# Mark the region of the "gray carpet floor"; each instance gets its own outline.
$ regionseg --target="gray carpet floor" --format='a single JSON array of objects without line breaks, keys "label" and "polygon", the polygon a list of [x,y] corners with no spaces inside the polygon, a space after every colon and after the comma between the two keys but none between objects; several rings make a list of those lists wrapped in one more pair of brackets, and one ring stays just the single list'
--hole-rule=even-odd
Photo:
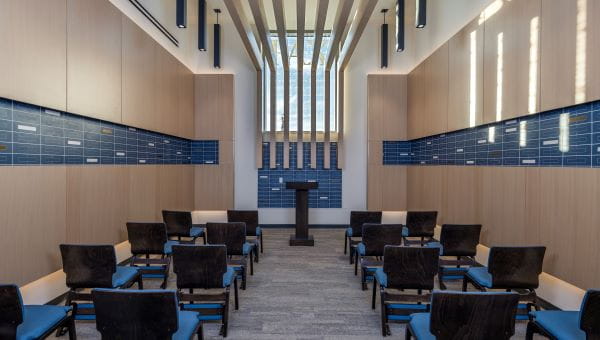
[{"label": "gray carpet floor", "polygon": [[[343,231],[339,229],[315,229],[311,231],[315,238],[315,247],[288,247],[288,238],[293,229],[266,229],[264,241],[265,251],[260,258],[260,263],[255,264],[254,276],[248,276],[248,286],[246,291],[240,290],[240,309],[236,311],[231,307],[228,339],[366,339],[381,339],[379,306],[375,311],[370,309],[371,289],[362,292],[359,277],[354,275],[353,266],[349,265],[347,256],[343,254]],[[78,339],[100,339],[93,322],[77,322]],[[218,336],[219,326],[214,324],[206,324],[205,329],[205,339],[222,339]],[[391,327],[392,336],[387,338],[404,338],[404,325],[394,323]],[[515,339],[524,339],[526,322],[517,322]],[[145,280],[145,288],[158,288],[159,281]],[[168,288],[175,289],[175,276],[171,275]],[[448,283],[448,289],[460,289],[460,283]]]}]

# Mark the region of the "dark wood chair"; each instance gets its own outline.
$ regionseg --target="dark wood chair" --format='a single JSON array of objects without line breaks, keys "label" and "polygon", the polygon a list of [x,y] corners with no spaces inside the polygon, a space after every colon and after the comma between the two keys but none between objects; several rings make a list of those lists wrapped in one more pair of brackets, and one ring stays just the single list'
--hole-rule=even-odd
[{"label": "dark wood chair", "polygon": [[411,315],[411,319],[406,329],[406,340],[409,340],[414,337],[418,340],[433,339],[445,340],[458,339],[474,339],[507,340],[515,334],[515,318],[518,302],[518,295],[513,293],[471,293],[449,292],[433,292],[430,313],[420,313]]},{"label": "dark wood chair", "polygon": [[356,246],[360,241],[352,239],[355,238],[362,237],[362,228],[363,224],[368,223],[377,224],[381,224],[382,218],[382,211],[351,211],[350,218],[350,223],[349,227],[345,230],[345,235],[344,254],[346,254],[349,248],[349,261],[352,265],[355,254],[354,256],[354,250]]},{"label": "dark wood chair", "polygon": [[[202,225],[193,224],[191,211],[174,211],[162,210],[162,216],[167,228],[167,233],[169,237],[176,237],[179,242],[195,243],[195,242],[198,237],[202,237],[205,245],[206,243],[206,235],[205,230]],[[182,240],[182,238],[191,238],[191,241]]]},{"label": "dark wood chair", "polygon": [[529,247],[491,247],[488,261],[488,267],[472,267],[466,273],[463,280],[463,291],[467,291],[468,283],[470,283],[477,289],[484,292],[488,289],[503,289],[507,291],[514,291],[519,293],[520,301],[526,304],[519,304],[519,312],[517,315],[517,320],[528,320],[532,307],[538,310],[537,297],[535,290],[539,285],[539,276],[542,271],[543,261],[546,247],[540,246],[531,246]]},{"label": "dark wood chair", "polygon": [[217,245],[224,245],[227,247],[228,265],[233,266],[240,277],[242,282],[241,289],[246,290],[248,259],[250,260],[250,275],[253,275],[253,245],[246,241],[246,237],[245,224],[241,222],[225,223],[206,223],[207,233],[207,238],[208,244]]},{"label": "dark wood chair", "polygon": [[476,265],[475,257],[480,238],[482,225],[464,225],[444,224],[442,227],[439,242],[435,241],[426,244],[427,247],[436,247],[440,249],[440,256],[449,257],[455,257],[455,259],[440,258],[438,279],[440,288],[443,290],[447,288],[443,280],[462,280],[469,267]]},{"label": "dark wood chair", "polygon": [[103,339],[128,339],[132,340],[161,339],[185,340],[192,339],[197,335],[199,340],[203,338],[202,327],[198,313],[187,311],[179,311],[176,292],[167,290],[129,290],[95,289],[91,292],[97,315],[96,328],[101,334]]},{"label": "dark wood chair", "polygon": [[[230,289],[232,282],[234,286],[235,309],[239,309],[237,277],[233,268],[227,266],[227,251],[225,245],[206,245],[202,246],[186,245],[175,245],[173,257],[174,265],[174,271],[177,275],[177,287],[179,295],[179,300],[185,302],[180,304],[182,310],[192,310],[200,313],[199,318],[201,322],[214,322],[221,323],[220,335],[227,336]],[[217,290],[219,294],[207,293],[207,289]],[[204,290],[203,294],[198,290]]]},{"label": "dark wood chair", "polygon": [[526,340],[532,340],[535,333],[540,334],[551,339],[581,339],[585,340],[600,339],[600,290],[588,290],[583,299],[581,306],[580,311],[536,311],[532,312],[532,319],[528,324],[526,335]]},{"label": "dark wood chair", "polygon": [[[380,288],[381,308],[381,323],[382,335],[386,336],[391,334],[389,322],[400,322],[405,323],[410,320],[410,314],[417,312],[429,312],[430,293],[423,294],[423,290],[431,292],[434,287],[434,280],[438,270],[439,248],[392,246],[387,245],[384,249],[384,258],[383,267],[376,270],[375,275],[375,280],[373,285],[372,308],[375,308],[377,284]],[[416,293],[403,293],[406,289],[416,290]],[[401,290],[401,294],[390,290]]]},{"label": "dark wood chair", "polygon": [[0,339],[43,339],[49,336],[55,331],[64,328],[68,330],[70,340],[76,340],[76,333],[71,306],[37,305],[23,305],[19,288],[15,285],[9,285],[0,285]]},{"label": "dark wood chair", "polygon": [[259,260],[259,254],[258,250],[260,247],[260,253],[263,253],[264,249],[262,228],[259,225],[259,219],[257,210],[228,210],[227,213],[228,218],[228,222],[241,222],[245,223],[246,227],[246,236],[255,237],[254,239],[249,239],[248,242],[254,244],[255,248],[255,260],[258,264]]},{"label": "dark wood chair", "polygon": [[[418,245],[422,246],[433,239],[435,228],[437,224],[437,219],[438,211],[408,211],[406,217],[406,223],[403,229],[404,244],[408,246],[411,245]],[[419,240],[409,240],[408,238],[419,238]]]},{"label": "dark wood chair", "polygon": [[139,269],[131,266],[117,266],[115,251],[113,245],[83,245],[61,244],[60,248],[63,266],[63,270],[66,275],[66,285],[69,289],[66,298],[65,306],[73,305],[73,313],[75,320],[95,320],[94,305],[91,303],[92,297],[90,293],[85,293],[83,289],[100,288],[130,288],[136,281],[138,284],[138,288],[143,290],[143,284]]},{"label": "dark wood chair", "polygon": [[127,222],[128,239],[131,246],[132,259],[129,265],[139,268],[143,279],[154,279],[156,278],[164,280],[161,286],[162,290],[166,288],[169,274],[172,250],[172,246],[179,243],[173,240],[168,240],[165,223],[137,223]]},{"label": "dark wood chair", "polygon": [[362,290],[367,290],[367,281],[372,280],[376,269],[383,264],[382,259],[384,255],[384,249],[386,245],[402,245],[402,225],[392,225],[372,224],[368,223],[363,225],[362,237],[362,241],[357,244],[355,252],[355,275],[357,275],[357,269],[360,261]]}]

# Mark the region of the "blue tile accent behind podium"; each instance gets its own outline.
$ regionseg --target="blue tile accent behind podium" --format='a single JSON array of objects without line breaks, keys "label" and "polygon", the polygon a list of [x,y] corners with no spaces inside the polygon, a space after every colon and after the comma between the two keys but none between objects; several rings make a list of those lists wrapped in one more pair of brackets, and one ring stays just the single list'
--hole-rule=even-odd
[{"label": "blue tile accent behind podium", "polygon": [[[547,167],[600,167],[600,101],[596,101],[518,118],[409,141],[383,141],[383,165],[449,165]],[[406,157],[406,152],[410,148],[410,157]]]},{"label": "blue tile accent behind podium", "polygon": [[38,106],[0,98],[0,165],[53,165],[66,164],[70,165],[127,164],[133,165],[156,164],[218,164],[218,141],[196,141],[154,132],[49,109]]},{"label": "blue tile accent behind podium", "polygon": [[290,143],[290,169],[283,169],[283,142],[277,142],[276,147],[276,169],[269,169],[270,160],[269,143],[263,143],[263,166],[258,171],[258,208],[295,208],[295,191],[285,189],[285,183],[289,181],[318,181],[319,189],[309,191],[309,208],[342,208],[342,170],[334,168],[337,162],[337,143],[331,143],[330,152],[330,163],[333,167],[329,169],[324,169],[324,142],[317,142],[317,169],[310,169],[310,142],[305,142],[303,148],[303,169],[297,169],[297,163],[296,154],[297,146],[295,142]]}]

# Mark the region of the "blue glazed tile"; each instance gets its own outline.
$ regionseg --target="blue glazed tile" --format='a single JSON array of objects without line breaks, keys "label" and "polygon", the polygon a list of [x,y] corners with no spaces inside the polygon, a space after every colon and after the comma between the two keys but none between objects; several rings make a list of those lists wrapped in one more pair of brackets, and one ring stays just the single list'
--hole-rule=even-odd
[{"label": "blue glazed tile", "polygon": [[41,164],[64,164],[65,162],[64,156],[60,155],[42,155],[41,158]]},{"label": "blue glazed tile", "polygon": [[5,154],[1,152],[0,153],[0,165],[12,165],[12,154]]},{"label": "blue glazed tile", "polygon": [[40,155],[40,145],[38,144],[27,144],[13,143],[13,153],[25,154],[32,155]]},{"label": "blue glazed tile", "polygon": [[0,119],[3,120],[12,120],[12,113],[11,109],[4,108],[0,108]]},{"label": "blue glazed tile", "polygon": [[12,132],[10,131],[4,131],[0,130],[0,142],[12,142]]},{"label": "blue glazed tile", "polygon": [[14,153],[13,156],[13,164],[18,165],[38,165],[41,163],[41,159],[39,153],[38,155],[20,154]]}]

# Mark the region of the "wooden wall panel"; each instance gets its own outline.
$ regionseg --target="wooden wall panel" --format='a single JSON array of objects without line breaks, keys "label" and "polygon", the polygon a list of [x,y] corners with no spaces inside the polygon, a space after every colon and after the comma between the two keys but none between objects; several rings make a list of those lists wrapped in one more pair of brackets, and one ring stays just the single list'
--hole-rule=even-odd
[{"label": "wooden wall panel", "polygon": [[171,135],[179,135],[179,93],[179,63],[169,52],[159,45],[155,43],[155,59],[156,63],[155,82],[155,103],[156,115],[158,123],[158,127],[160,131]]},{"label": "wooden wall panel", "polygon": [[158,216],[157,207],[159,206],[158,189],[159,178],[158,173],[158,166],[151,165],[145,166],[135,166],[129,168],[129,213],[128,220],[138,222],[152,222],[156,221]]},{"label": "wooden wall panel", "polygon": [[156,42],[134,23],[126,17],[123,17],[122,25],[123,29],[122,46],[122,123],[133,126],[158,131],[160,130],[155,101],[156,93],[156,63],[155,48]]},{"label": "wooden wall panel", "polygon": [[[516,117],[539,111],[539,83],[539,27],[543,26],[540,21],[541,9],[541,0],[518,0],[509,2],[505,2],[498,12],[485,20],[484,82],[484,123],[496,121],[498,108],[500,120]],[[499,34],[502,34],[501,52],[502,58],[502,77],[499,82],[498,73],[498,58]],[[532,54],[532,49],[537,49],[537,53]],[[534,106],[530,107],[530,96]],[[501,83],[501,92],[497,90]],[[499,100],[502,107],[497,106]],[[531,21],[538,21],[537,25]],[[501,98],[497,98],[500,92]],[[533,84],[530,90],[530,83]]]},{"label": "wooden wall panel", "polygon": [[481,168],[473,167],[449,166],[445,168],[447,174],[446,189],[446,200],[443,223],[454,224],[474,224],[481,223],[481,193],[482,183]]},{"label": "wooden wall panel", "polygon": [[600,14],[600,2],[592,0],[574,0],[570,1],[558,0],[542,0],[541,52],[541,110],[547,110],[569,106],[578,103],[600,99],[600,24],[597,19]]},{"label": "wooden wall panel", "polygon": [[409,139],[413,139],[421,137],[425,135],[424,128],[424,117],[425,95],[424,68],[424,64],[422,63],[411,72],[408,77],[407,102],[407,127],[408,125],[407,134]]},{"label": "wooden wall panel", "polygon": [[447,131],[448,125],[448,113],[449,65],[448,43],[445,43],[437,50],[425,61],[424,88],[425,97],[423,130],[426,135],[438,134]]},{"label": "wooden wall panel", "polygon": [[67,0],[67,111],[117,123],[121,123],[121,54],[122,44],[121,40],[122,32],[121,28],[122,16],[121,12],[108,1],[86,0]]},{"label": "wooden wall panel", "polygon": [[194,123],[194,74],[184,65],[179,63],[179,88],[178,95],[179,107],[178,105],[179,113],[178,117],[179,119],[179,124],[178,131],[180,136],[191,139],[194,139],[195,126]]},{"label": "wooden wall panel", "polygon": [[128,167],[124,166],[99,167],[93,166],[76,166],[67,168],[67,242],[72,243],[103,244],[116,244],[127,239],[125,224],[128,220],[129,202],[129,178]]},{"label": "wooden wall panel", "polygon": [[49,166],[45,167],[0,167],[0,178],[0,231],[3,235],[0,239],[0,250],[2,261],[0,261],[0,282],[14,282],[18,284],[31,281],[60,268],[61,264],[58,245],[66,241],[66,170],[64,166]]},{"label": "wooden wall panel", "polygon": [[220,164],[219,166],[201,165],[195,167],[195,210],[222,210],[233,209],[234,205],[234,199],[233,194],[234,190],[233,186],[234,166],[231,164]]},{"label": "wooden wall panel", "polygon": [[438,211],[438,221],[445,221],[445,217],[446,177],[446,172],[444,167],[432,166],[425,166],[421,167],[417,166],[409,166],[407,173],[407,204],[408,210],[416,210],[425,211],[433,210]]},{"label": "wooden wall panel", "polygon": [[0,73],[2,77],[0,84],[0,96],[61,110],[66,110],[66,52],[67,48],[66,27],[66,0],[50,0],[46,1],[28,0],[3,0],[0,9],[0,41],[3,47],[0,59]]},{"label": "wooden wall panel", "polygon": [[383,148],[382,141],[387,140],[406,140],[406,127],[407,105],[406,100],[407,76],[401,75],[368,75],[368,173],[367,196],[367,208],[373,210],[406,210],[406,166],[383,166]]},{"label": "wooden wall panel", "polygon": [[470,23],[449,40],[449,84],[448,107],[448,131],[458,130],[482,124],[483,122],[483,70],[484,32],[483,25],[479,25],[479,19],[477,18]]}]

